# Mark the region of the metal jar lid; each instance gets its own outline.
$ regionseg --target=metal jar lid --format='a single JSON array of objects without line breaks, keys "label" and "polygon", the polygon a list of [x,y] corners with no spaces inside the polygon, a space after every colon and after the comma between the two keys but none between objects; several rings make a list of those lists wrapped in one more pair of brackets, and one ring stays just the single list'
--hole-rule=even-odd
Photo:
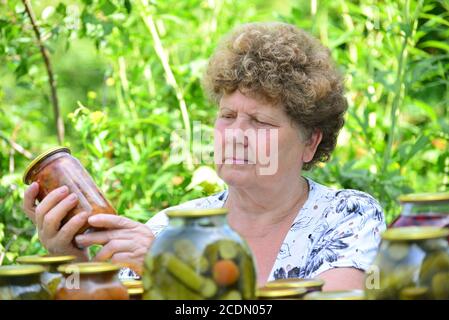
[{"label": "metal jar lid", "polygon": [[21,264],[54,264],[69,263],[75,260],[76,258],[75,256],[71,255],[57,256],[59,255],[32,255],[28,256],[22,256],[17,258],[16,261],[17,262]]},{"label": "metal jar lid", "polygon": [[285,279],[280,279],[268,282],[265,287],[280,288],[303,288],[308,289],[313,288],[317,288],[321,289],[325,282],[321,279],[317,278],[306,279],[298,278],[289,278]]},{"label": "metal jar lid", "polygon": [[391,228],[381,234],[382,239],[392,241],[409,241],[424,240],[433,239],[444,238],[449,236],[449,229],[429,226],[410,226],[406,227]]},{"label": "metal jar lid", "polygon": [[10,265],[6,266],[0,266],[0,276],[7,276],[9,277],[22,276],[37,275],[42,273],[45,272],[45,268],[43,266],[37,265]]},{"label": "metal jar lid", "polygon": [[398,198],[399,202],[404,203],[419,203],[430,202],[445,201],[449,201],[449,192],[438,192],[434,193],[419,193],[409,194],[403,195]]},{"label": "metal jar lid", "polygon": [[307,294],[304,298],[304,300],[365,300],[365,295],[363,290],[344,290],[340,291],[330,291],[318,292],[314,292]]},{"label": "metal jar lid", "polygon": [[170,218],[198,218],[211,216],[224,215],[228,213],[228,209],[224,208],[217,208],[215,209],[179,209],[167,210],[166,214]]},{"label": "metal jar lid", "polygon": [[105,262],[85,262],[81,263],[76,263],[63,265],[58,267],[58,271],[65,274],[79,273],[82,274],[94,274],[107,272],[118,271],[120,268],[120,266]]},{"label": "metal jar lid", "polygon": [[54,154],[61,152],[65,152],[71,154],[71,152],[69,148],[65,147],[57,146],[59,147],[54,147],[44,152],[35,158],[26,168],[23,175],[23,181],[25,184],[29,184],[28,177],[29,174],[34,167],[42,161]]},{"label": "metal jar lid", "polygon": [[264,286],[266,287],[258,288],[256,294],[257,298],[262,299],[286,299],[297,298],[298,296],[302,296],[307,293],[307,290],[303,288],[288,288],[284,287],[284,288],[277,287],[277,288],[270,287]]}]

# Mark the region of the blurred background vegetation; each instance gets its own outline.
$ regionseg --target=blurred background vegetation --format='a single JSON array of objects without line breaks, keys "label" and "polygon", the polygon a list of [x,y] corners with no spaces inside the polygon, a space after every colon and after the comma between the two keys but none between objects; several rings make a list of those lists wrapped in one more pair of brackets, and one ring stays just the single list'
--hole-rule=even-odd
[{"label": "blurred background vegetation", "polygon": [[[179,139],[192,139],[195,120],[201,122],[206,133],[212,128],[216,110],[204,97],[200,84],[201,74],[219,39],[238,24],[254,21],[285,21],[309,31],[328,46],[346,77],[347,95],[350,107],[346,125],[339,138],[339,144],[331,160],[306,174],[323,184],[366,191],[380,200],[389,222],[401,211],[396,199],[402,193],[443,191],[449,188],[449,0],[407,1],[356,0],[247,1],[227,0],[100,0],[54,1],[36,0],[31,2],[42,41],[47,49],[55,77],[61,117],[65,130],[63,141],[87,168],[121,214],[143,222],[163,208],[197,197],[213,193],[225,187],[215,176],[210,163],[198,163],[192,148],[187,149],[190,161],[180,161],[170,156],[172,133],[182,130],[187,133]],[[0,0],[0,264],[9,264],[19,255],[43,252],[34,227],[21,208],[25,186],[21,180],[24,169],[32,157],[59,143],[47,72],[34,31],[22,0]],[[202,142],[206,149],[212,141],[210,133]]]}]

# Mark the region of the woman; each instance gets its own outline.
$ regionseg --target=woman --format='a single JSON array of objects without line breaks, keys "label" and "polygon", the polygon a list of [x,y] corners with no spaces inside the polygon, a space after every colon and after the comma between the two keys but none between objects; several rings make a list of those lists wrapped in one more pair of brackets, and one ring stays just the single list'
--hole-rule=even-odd
[{"label": "woman", "polygon": [[[316,163],[328,160],[335,146],[347,106],[344,96],[342,79],[333,64],[328,50],[313,37],[291,25],[282,23],[253,23],[239,27],[224,39],[211,59],[204,76],[205,91],[219,107],[215,128],[215,158],[217,174],[229,185],[228,190],[212,196],[194,200],[181,204],[177,208],[206,208],[225,207],[229,209],[228,222],[248,243],[255,257],[259,286],[272,279],[291,277],[320,277],[326,281],[325,290],[363,289],[364,285],[364,273],[374,258],[385,224],[382,210],[377,201],[367,194],[357,190],[333,190],[302,176],[302,170],[310,170]],[[108,260],[125,265],[140,273],[144,257],[154,238],[167,224],[165,210],[157,214],[144,225],[120,216],[99,215],[88,218],[86,214],[75,216],[58,231],[60,222],[77,201],[76,196],[68,195],[67,188],[56,189],[35,207],[35,200],[39,187],[35,182],[26,191],[24,204],[26,212],[38,227],[40,240],[51,253],[75,254],[79,260],[87,259],[86,251],[77,249],[71,241],[79,228],[87,219],[91,225],[108,229],[76,237],[77,245],[84,247],[95,244],[103,245],[95,260]],[[264,157],[268,154],[269,162]]]}]

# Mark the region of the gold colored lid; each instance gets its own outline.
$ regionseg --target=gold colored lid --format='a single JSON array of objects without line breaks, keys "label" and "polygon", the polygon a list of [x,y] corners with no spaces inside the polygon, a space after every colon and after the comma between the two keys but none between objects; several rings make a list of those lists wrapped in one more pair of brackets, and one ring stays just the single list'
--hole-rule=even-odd
[{"label": "gold colored lid", "polygon": [[128,295],[131,296],[138,295],[142,295],[144,290],[142,286],[141,288],[128,288]]},{"label": "gold colored lid", "polygon": [[39,274],[45,272],[45,268],[43,266],[37,265],[10,265],[6,266],[0,266],[0,276],[23,276],[34,275]]},{"label": "gold colored lid", "polygon": [[35,158],[26,168],[23,175],[23,182],[28,185],[27,177],[29,173],[35,165],[42,161],[46,158],[56,153],[61,152],[66,152],[70,154],[71,152],[69,148],[65,147],[57,146],[59,147],[54,147],[44,152]]},{"label": "gold colored lid", "polygon": [[75,260],[76,258],[75,256],[69,255],[62,256],[52,255],[32,255],[30,256],[22,256],[17,258],[16,260],[18,263],[25,264],[49,264],[64,263],[68,263]]},{"label": "gold colored lid", "polygon": [[307,293],[307,290],[303,288],[290,288],[282,287],[284,288],[278,287],[275,288],[266,286],[258,289],[257,290],[256,296],[259,298],[267,298],[265,299],[274,298],[286,298],[295,297],[299,295],[303,295]]},{"label": "gold colored lid", "polygon": [[304,298],[304,300],[365,300],[365,295],[363,290],[350,290],[346,291],[330,291],[318,292],[314,292],[307,294]]},{"label": "gold colored lid", "polygon": [[125,280],[121,283],[126,287],[130,289],[137,288],[143,288],[143,284],[141,280]]},{"label": "gold colored lid", "polygon": [[317,278],[306,279],[296,278],[290,278],[286,279],[280,279],[268,282],[265,287],[278,288],[305,288],[305,289],[309,288],[320,287],[320,288],[325,284],[324,280]]},{"label": "gold colored lid", "polygon": [[58,267],[58,271],[62,273],[69,274],[77,272],[81,274],[93,274],[107,272],[118,271],[121,267],[111,263],[103,262],[84,262],[82,263],[76,263],[63,265]]},{"label": "gold colored lid", "polygon": [[449,201],[449,192],[438,192],[436,193],[419,193],[403,195],[398,198],[398,200],[402,203],[411,203],[424,202],[445,201]]},{"label": "gold colored lid", "polygon": [[168,210],[166,213],[169,218],[196,218],[209,216],[224,215],[228,213],[228,210],[225,208],[217,208],[215,209],[178,209]]},{"label": "gold colored lid", "polygon": [[391,228],[382,233],[382,239],[386,240],[395,241],[401,241],[424,240],[431,239],[449,237],[449,229],[436,227],[426,226],[409,226],[406,227]]}]

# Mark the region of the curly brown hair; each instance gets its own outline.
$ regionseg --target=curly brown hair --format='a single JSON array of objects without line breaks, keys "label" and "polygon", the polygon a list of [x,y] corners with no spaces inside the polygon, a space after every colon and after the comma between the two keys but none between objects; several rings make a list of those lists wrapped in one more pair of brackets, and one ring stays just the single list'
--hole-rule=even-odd
[{"label": "curly brown hair", "polygon": [[323,137],[311,162],[304,164],[303,170],[309,170],[318,162],[325,162],[329,160],[330,156],[336,145],[338,134],[344,123],[344,115],[347,109],[347,102],[344,96],[344,88],[343,79],[332,61],[329,49],[325,47],[315,38],[304,31],[290,24],[274,22],[244,24],[236,29],[223,39],[210,59],[203,78],[203,85],[205,92],[214,103],[218,103],[224,93],[231,93],[238,89],[243,93],[260,97],[274,104],[283,106],[284,110],[291,120],[301,128],[308,138],[314,130],[321,130]]}]

